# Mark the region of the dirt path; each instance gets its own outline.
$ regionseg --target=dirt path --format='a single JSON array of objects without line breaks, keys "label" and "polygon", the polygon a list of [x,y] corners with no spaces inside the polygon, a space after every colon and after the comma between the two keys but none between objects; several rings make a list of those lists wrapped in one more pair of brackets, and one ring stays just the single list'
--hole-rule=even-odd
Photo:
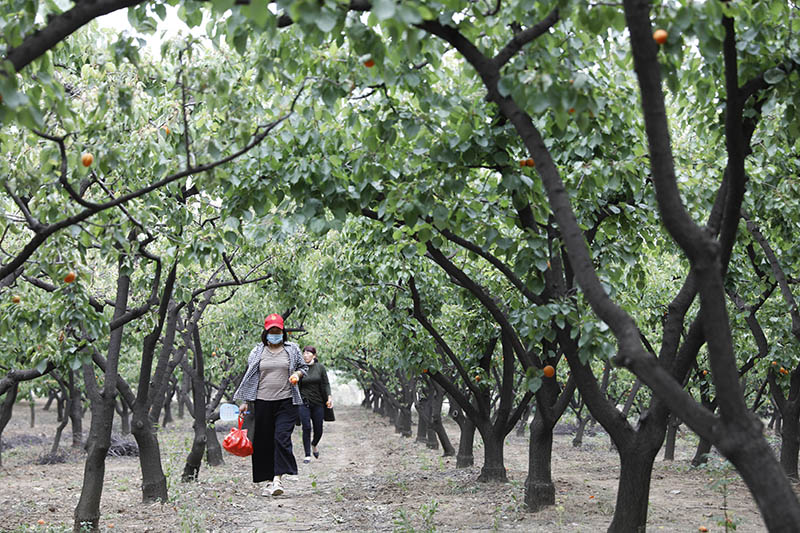
[{"label": "dirt path", "polygon": [[[262,497],[250,481],[250,461],[226,455],[226,465],[214,468],[204,466],[198,483],[184,484],[179,479],[191,437],[188,420],[162,430],[160,437],[170,493],[169,503],[144,505],[140,502],[138,458],[125,457],[108,459],[101,522],[103,531],[222,531],[226,532],[345,531],[465,531],[494,530],[595,532],[606,530],[613,512],[619,463],[604,434],[588,437],[582,448],[572,448],[570,435],[557,435],[553,456],[553,473],[557,489],[557,505],[537,514],[525,513],[523,501],[527,461],[527,438],[508,437],[506,455],[510,484],[477,484],[478,467],[455,470],[455,460],[395,433],[386,419],[358,407],[337,407],[337,422],[326,424],[319,459],[303,466],[301,433],[297,427],[294,436],[295,454],[299,459],[299,476],[285,481],[286,495],[276,498]],[[49,443],[21,445],[3,452],[4,469],[0,470],[0,531],[68,531],[81,488],[83,457],[78,451],[70,454],[66,463],[42,466],[32,463]],[[725,531],[717,523],[722,517],[723,497],[709,486],[712,480],[724,478],[723,473],[687,467],[693,448],[688,437],[680,441],[676,463],[657,462],[651,489],[648,531],[694,531],[704,525],[711,531]],[[748,491],[733,473],[733,479],[728,486],[728,513],[738,524],[738,532],[766,531]],[[9,443],[53,438],[55,413],[38,412],[36,429],[28,429],[27,408],[19,407],[3,438]],[[457,426],[446,426],[455,445],[458,439]],[[480,465],[482,449],[476,441],[476,461]]]}]

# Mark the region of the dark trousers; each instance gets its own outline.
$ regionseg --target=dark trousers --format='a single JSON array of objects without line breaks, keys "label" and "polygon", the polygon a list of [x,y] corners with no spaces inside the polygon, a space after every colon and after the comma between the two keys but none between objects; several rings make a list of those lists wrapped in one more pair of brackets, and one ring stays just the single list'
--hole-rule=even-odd
[{"label": "dark trousers", "polygon": [[255,483],[271,480],[276,476],[284,474],[296,475],[298,471],[296,461],[293,454],[291,437],[297,416],[297,406],[293,405],[291,397],[283,400],[272,401],[256,400],[254,407],[254,427],[251,439],[253,446],[252,463],[253,479]]},{"label": "dark trousers", "polygon": [[[307,457],[311,456],[311,445],[315,446],[320,442],[323,431],[323,427],[324,405],[303,405],[299,406],[299,411],[302,425],[303,441],[305,456]],[[312,424],[313,422],[313,441],[311,438]]]}]

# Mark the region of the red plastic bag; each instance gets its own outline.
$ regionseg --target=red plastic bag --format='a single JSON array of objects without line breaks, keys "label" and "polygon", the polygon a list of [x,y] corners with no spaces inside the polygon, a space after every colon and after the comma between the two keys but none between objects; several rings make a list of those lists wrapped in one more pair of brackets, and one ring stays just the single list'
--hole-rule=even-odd
[{"label": "red plastic bag", "polygon": [[238,429],[233,427],[223,441],[223,448],[230,453],[237,456],[244,457],[251,455],[253,452],[252,444],[247,435],[247,429],[242,429],[243,417],[239,415],[238,424]]}]

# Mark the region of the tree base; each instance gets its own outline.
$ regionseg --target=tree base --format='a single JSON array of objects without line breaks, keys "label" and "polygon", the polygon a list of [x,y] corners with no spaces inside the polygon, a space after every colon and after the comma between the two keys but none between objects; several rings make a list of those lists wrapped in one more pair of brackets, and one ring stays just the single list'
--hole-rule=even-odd
[{"label": "tree base", "polygon": [[537,512],[547,507],[555,504],[555,488],[553,482],[531,481],[526,481],[525,486],[525,504],[529,512]]},{"label": "tree base", "polygon": [[474,465],[474,455],[462,455],[460,454],[456,456],[457,461],[456,464],[456,468],[465,468],[470,467]]},{"label": "tree base", "polygon": [[478,482],[496,482],[501,483],[508,482],[507,473],[505,467],[487,467],[485,466],[481,469],[481,473],[478,478]]}]

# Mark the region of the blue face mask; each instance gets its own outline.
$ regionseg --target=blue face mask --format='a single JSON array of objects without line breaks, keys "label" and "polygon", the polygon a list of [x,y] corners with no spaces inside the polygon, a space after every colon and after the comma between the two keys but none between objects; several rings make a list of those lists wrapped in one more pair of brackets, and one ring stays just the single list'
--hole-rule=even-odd
[{"label": "blue face mask", "polygon": [[280,344],[283,342],[283,334],[281,333],[271,334],[273,333],[268,333],[267,336],[267,341],[271,344],[275,345]]}]

